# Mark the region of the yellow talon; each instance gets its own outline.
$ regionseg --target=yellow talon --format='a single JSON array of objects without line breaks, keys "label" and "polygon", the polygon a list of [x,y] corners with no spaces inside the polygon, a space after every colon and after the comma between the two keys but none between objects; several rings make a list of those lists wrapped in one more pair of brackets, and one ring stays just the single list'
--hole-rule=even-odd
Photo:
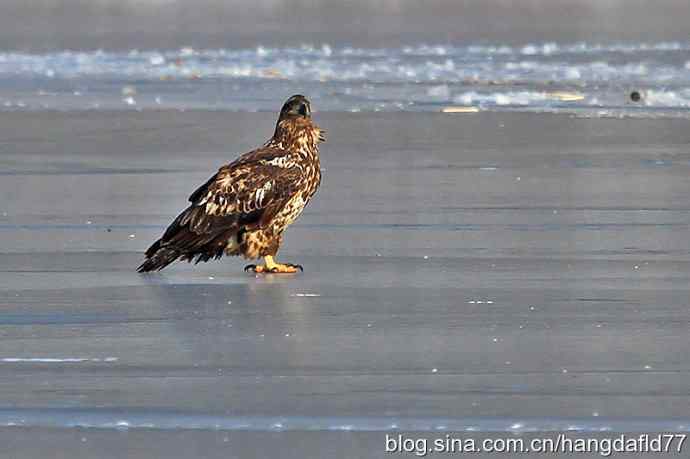
[{"label": "yellow talon", "polygon": [[302,266],[293,264],[283,264],[275,262],[272,256],[265,256],[265,265],[249,265],[245,267],[245,271],[252,271],[256,273],[296,273],[303,270]]}]

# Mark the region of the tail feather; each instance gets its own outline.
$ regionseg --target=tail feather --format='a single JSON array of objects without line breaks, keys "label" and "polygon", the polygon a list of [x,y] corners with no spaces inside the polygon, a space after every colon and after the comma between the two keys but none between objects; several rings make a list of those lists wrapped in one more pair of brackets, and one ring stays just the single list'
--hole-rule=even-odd
[{"label": "tail feather", "polygon": [[[162,237],[153,244],[145,253],[146,259],[138,268],[138,272],[147,272],[161,270],[178,259],[197,262],[221,258],[226,250],[229,241],[236,237],[239,230],[238,225],[238,216],[232,215],[219,217],[206,215],[202,207],[190,206],[177,217],[166,230]],[[229,254],[237,255],[237,252],[229,251]]]},{"label": "tail feather", "polygon": [[161,248],[161,241],[157,240],[147,251],[145,261],[136,270],[141,273],[161,270],[178,259],[182,254],[173,247],[166,246]]}]

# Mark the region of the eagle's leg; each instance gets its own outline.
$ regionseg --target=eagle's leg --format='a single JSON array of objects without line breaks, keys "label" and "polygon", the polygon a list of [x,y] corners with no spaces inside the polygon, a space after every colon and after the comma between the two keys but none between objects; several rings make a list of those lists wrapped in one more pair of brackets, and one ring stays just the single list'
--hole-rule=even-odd
[{"label": "eagle's leg", "polygon": [[299,271],[303,271],[303,267],[300,265],[285,263],[286,264],[276,262],[270,254],[264,257],[265,261],[265,265],[249,265],[245,267],[245,271],[251,271],[257,273],[295,273]]}]

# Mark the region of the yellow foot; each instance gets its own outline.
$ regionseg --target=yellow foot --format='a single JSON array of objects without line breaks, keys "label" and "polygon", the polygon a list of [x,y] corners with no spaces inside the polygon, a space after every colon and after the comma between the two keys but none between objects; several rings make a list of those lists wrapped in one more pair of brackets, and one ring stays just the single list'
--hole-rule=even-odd
[{"label": "yellow foot", "polygon": [[303,267],[301,265],[285,263],[287,264],[276,263],[271,256],[265,257],[266,263],[265,265],[248,265],[244,268],[245,272],[264,273],[296,273],[299,271],[303,271]]},{"label": "yellow foot", "polygon": [[256,265],[250,264],[243,269],[247,272],[262,273],[296,273],[303,270],[302,266],[293,264],[276,264],[270,268],[266,265]]}]

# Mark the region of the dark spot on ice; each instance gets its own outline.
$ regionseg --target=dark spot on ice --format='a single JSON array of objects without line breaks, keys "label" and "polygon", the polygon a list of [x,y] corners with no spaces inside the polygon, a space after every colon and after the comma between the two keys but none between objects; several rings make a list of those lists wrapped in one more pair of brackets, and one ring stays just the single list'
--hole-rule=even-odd
[{"label": "dark spot on ice", "polygon": [[642,98],[640,92],[635,90],[630,93],[630,99],[634,102],[639,102],[641,99]]}]

